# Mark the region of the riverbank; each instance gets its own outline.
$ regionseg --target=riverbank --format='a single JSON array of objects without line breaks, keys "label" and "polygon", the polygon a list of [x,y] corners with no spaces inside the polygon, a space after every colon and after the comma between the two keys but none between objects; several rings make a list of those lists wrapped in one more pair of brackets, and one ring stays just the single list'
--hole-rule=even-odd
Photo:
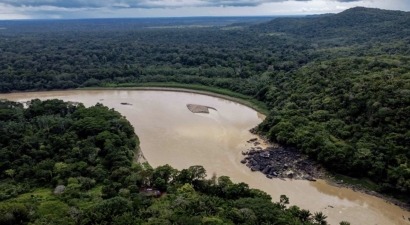
[{"label": "riverbank", "polygon": [[[410,204],[404,200],[399,198],[378,192],[378,185],[368,180],[354,178],[329,172],[318,163],[309,159],[308,157],[291,147],[281,146],[275,143],[270,142],[265,138],[251,129],[251,132],[258,136],[258,139],[250,140],[247,143],[258,143],[258,144],[242,152],[244,159],[240,162],[250,168],[254,172],[258,171],[265,174],[267,179],[279,179],[302,180],[314,181],[321,180],[334,187],[345,188],[368,195],[377,197],[389,203],[397,206],[405,210],[410,211]],[[258,147],[260,142],[265,146],[262,148]],[[410,221],[410,217],[405,219]]]},{"label": "riverbank", "polygon": [[[267,105],[248,96],[237,93],[224,89],[217,88],[200,85],[173,83],[146,83],[136,84],[128,83],[126,84],[109,84],[103,87],[93,87],[81,88],[81,90],[128,90],[161,91],[181,92],[201,94],[220,98],[236,102],[249,107],[264,115],[268,113]],[[333,174],[327,171],[324,175],[316,178],[324,180],[331,185],[337,187],[343,187],[373,196],[378,197],[403,209],[410,211],[410,205],[402,200],[395,197],[390,196],[377,192],[375,184],[373,184],[350,177]],[[261,140],[268,141],[263,136],[258,135]],[[344,178],[342,183],[340,177]]]},{"label": "riverbank", "polygon": [[[247,167],[239,162],[243,158],[242,151],[255,145],[246,141],[257,137],[246,131],[261,123],[263,118],[250,108],[245,106],[205,95],[195,95],[187,93],[175,93],[160,91],[147,91],[97,90],[93,91],[81,90],[69,90],[69,91],[25,93],[20,93],[0,95],[4,98],[17,101],[26,101],[33,98],[46,99],[59,99],[67,101],[80,101],[86,106],[92,106],[99,102],[110,108],[114,108],[130,121],[141,140],[141,148],[146,158],[153,167],[168,164],[179,169],[183,169],[193,165],[203,165],[208,175],[212,174],[229,176],[235,182],[246,182],[250,187],[259,189],[271,195],[274,200],[278,200],[281,194],[288,196],[292,204],[313,212],[321,211],[327,215],[330,224],[337,224],[343,220],[365,225],[381,224],[392,225],[410,225],[401,217],[410,218],[410,212],[404,210],[379,198],[344,188],[340,188],[327,184],[323,179],[316,182],[308,182],[300,180],[284,181],[280,179],[268,179],[260,172],[251,173]],[[199,116],[186,109],[186,104],[194,103],[206,106],[212,106],[219,110],[213,117]],[[122,105],[121,102],[127,102],[131,105]],[[265,148],[264,143],[261,143],[261,147]]]},{"label": "riverbank", "polygon": [[[322,167],[318,164],[315,165],[319,165],[319,167],[312,167],[316,169],[320,167],[319,173],[316,173],[316,178],[323,180],[330,185],[337,187],[343,188],[347,188],[354,191],[366,194],[380,198],[391,204],[398,206],[404,210],[410,211],[410,201],[409,197],[404,196],[396,196],[392,195],[384,194],[380,192],[380,186],[373,182],[367,179],[363,178],[364,179],[355,178],[331,172]],[[278,145],[280,144],[270,142],[266,137],[259,133],[255,129],[251,129],[250,132],[258,136],[259,139],[264,143],[266,147],[261,151],[269,150],[269,148],[283,148],[287,149],[289,147]],[[314,170],[309,170],[315,174]],[[298,159],[294,159],[296,163]],[[408,219],[410,223],[410,216]],[[315,178],[315,176],[312,177]]]},{"label": "riverbank", "polygon": [[[337,174],[332,174],[328,171],[323,178],[327,183],[336,187],[341,187],[350,189],[356,192],[358,192],[366,194],[380,198],[391,204],[395,205],[405,210],[410,211],[410,203],[408,203],[404,201],[394,197],[384,194],[383,194],[372,188],[369,188],[365,181],[356,181],[359,179]],[[410,223],[410,217],[406,218]]]},{"label": "riverbank", "polygon": [[224,99],[231,101],[236,102],[249,107],[262,114],[266,116],[269,111],[267,105],[264,103],[254,99],[250,96],[245,95],[225,89],[200,85],[192,84],[170,83],[127,83],[123,84],[106,84],[105,86],[89,87],[79,88],[79,90],[127,90],[166,91],[181,92],[201,94]]}]

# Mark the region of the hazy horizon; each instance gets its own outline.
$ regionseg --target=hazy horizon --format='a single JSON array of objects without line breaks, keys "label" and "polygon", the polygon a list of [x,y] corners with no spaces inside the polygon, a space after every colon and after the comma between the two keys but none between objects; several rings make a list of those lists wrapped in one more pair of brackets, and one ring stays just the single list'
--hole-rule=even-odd
[{"label": "hazy horizon", "polygon": [[13,0],[0,0],[0,20],[31,19],[98,19],[121,18],[172,18],[195,17],[264,17],[287,16],[309,15],[341,12],[349,8],[360,6],[364,7],[406,11],[410,11],[410,1],[406,0],[392,0],[388,1],[382,0],[100,0],[35,0],[20,0],[17,2]]}]

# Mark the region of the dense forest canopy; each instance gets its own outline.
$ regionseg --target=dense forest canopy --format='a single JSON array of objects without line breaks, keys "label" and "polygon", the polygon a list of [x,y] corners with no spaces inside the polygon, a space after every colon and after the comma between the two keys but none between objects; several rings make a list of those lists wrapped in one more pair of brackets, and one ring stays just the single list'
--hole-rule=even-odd
[{"label": "dense forest canopy", "polygon": [[29,224],[59,224],[63,225],[114,224],[122,225],[143,224],[283,224],[318,225],[326,224],[326,216],[320,212],[312,213],[294,206],[288,207],[289,199],[285,196],[281,196],[280,201],[272,204],[271,197],[262,191],[251,189],[244,183],[235,184],[227,177],[206,179],[206,170],[200,166],[193,166],[179,171],[167,165],[153,169],[147,164],[140,164],[133,162],[138,142],[130,123],[117,112],[100,104],[87,108],[80,104],[53,100],[41,101],[37,99],[29,102],[26,109],[22,103],[0,101],[0,194],[0,224],[8,225]]},{"label": "dense forest canopy", "polygon": [[145,25],[137,20],[116,21],[82,20],[44,22],[38,21],[0,22],[0,66],[0,92],[73,88],[92,86],[103,86],[128,83],[135,84],[150,82],[174,82],[188,84],[199,84],[227,89],[251,96],[267,104],[271,112],[257,130],[272,140],[294,146],[318,160],[333,171],[353,176],[370,178],[379,185],[381,191],[400,193],[409,196],[410,190],[410,121],[408,117],[410,109],[410,12],[405,12],[363,8],[353,8],[340,13],[296,18],[278,18],[268,22],[246,23],[242,20],[218,25],[187,23]]},{"label": "dense forest canopy", "polygon": [[336,15],[331,14],[327,14],[302,18],[279,18],[266,23],[262,23],[254,26],[253,29],[265,32],[282,32],[289,34],[296,35],[313,40],[319,41],[335,41],[331,39],[337,39],[341,45],[360,43],[361,44],[365,43],[370,44],[374,41],[381,41],[390,42],[394,39],[399,40],[409,36],[410,32],[408,28],[410,24],[409,12],[383,10],[379,9],[372,9],[360,7],[356,7],[345,11]]},{"label": "dense forest canopy", "polygon": [[68,103],[58,100],[41,101],[37,99],[28,103],[28,107],[24,108],[22,103],[0,101],[0,155],[2,160],[0,164],[0,177],[2,181],[0,185],[0,200],[8,199],[37,186],[46,186],[53,187],[59,184],[67,184],[72,177],[80,178],[80,185],[85,185],[89,188],[100,182],[106,181],[123,168],[130,168],[137,143],[133,128],[128,121],[117,112],[99,104],[86,109],[82,104]]}]

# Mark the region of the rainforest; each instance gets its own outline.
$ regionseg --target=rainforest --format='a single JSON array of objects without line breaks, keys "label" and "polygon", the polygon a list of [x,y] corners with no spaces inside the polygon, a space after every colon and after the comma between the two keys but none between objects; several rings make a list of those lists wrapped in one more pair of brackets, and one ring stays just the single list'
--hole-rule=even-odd
[{"label": "rainforest", "polygon": [[[143,87],[181,87],[207,90],[243,99],[268,116],[252,131],[281,145],[294,147],[322,165],[331,173],[370,183],[374,191],[393,196],[408,204],[410,193],[410,119],[410,13],[406,12],[356,7],[337,14],[275,18],[260,17],[256,18],[215,19],[203,18],[200,23],[195,19],[107,19],[40,21],[0,21],[0,92],[37,91],[96,87],[105,88]],[[202,166],[195,166],[179,171],[165,165],[154,169],[148,165],[132,163],[138,142],[133,129],[120,114],[100,104],[87,109],[83,105],[52,100],[46,101],[34,100],[26,108],[20,103],[2,101],[0,110],[1,198],[5,200],[17,197],[22,199],[3,204],[0,210],[10,224],[17,224],[15,218],[25,218],[18,223],[44,220],[28,213],[38,202],[37,196],[56,201],[64,211],[80,215],[74,223],[91,224],[106,220],[104,216],[113,215],[110,219],[126,225],[129,219],[138,223],[166,224],[164,220],[175,224],[222,223],[241,223],[258,224],[288,221],[322,224],[324,214],[318,213],[313,215],[295,207],[285,207],[287,200],[285,195],[279,203],[271,203],[270,197],[243,184],[232,183],[226,176],[207,180]],[[144,195],[142,189],[150,187],[169,193],[158,202]],[[67,185],[67,191],[57,197],[42,193],[45,187],[54,187],[60,184]],[[196,210],[192,207],[174,208],[161,218],[159,214],[177,200],[182,203],[205,207]],[[251,207],[270,210],[272,218],[266,218]],[[96,204],[87,205],[83,199],[93,200],[100,192],[103,199]],[[40,194],[28,196],[20,195],[34,191]],[[112,206],[113,213],[103,208]],[[116,205],[124,205],[120,211]]]}]

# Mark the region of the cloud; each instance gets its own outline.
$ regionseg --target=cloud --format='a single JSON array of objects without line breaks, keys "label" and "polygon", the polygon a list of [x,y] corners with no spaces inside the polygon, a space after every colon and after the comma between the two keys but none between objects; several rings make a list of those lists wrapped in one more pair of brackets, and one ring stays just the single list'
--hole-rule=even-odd
[{"label": "cloud", "polygon": [[[257,6],[265,3],[284,2],[288,0],[253,0],[255,1],[249,0],[202,0],[204,6],[227,6],[240,7]],[[309,0],[296,0],[299,1],[311,1]]]},{"label": "cloud", "polygon": [[[292,0],[16,0],[0,0],[0,3],[6,4],[15,7],[46,7],[69,8],[164,8],[187,7],[218,7],[222,6],[231,7],[247,7],[258,6],[267,3],[272,3],[292,1]],[[359,0],[332,0],[330,1],[345,2],[350,2],[361,1]],[[313,0],[293,0],[293,1],[304,2],[308,2]]]},{"label": "cloud", "polygon": [[166,17],[201,16],[255,16],[278,15],[299,15],[333,13],[337,13],[352,7],[358,6],[387,9],[410,11],[410,0],[298,0],[0,0],[0,20],[7,19],[39,19],[62,18],[124,18],[147,17]]}]

